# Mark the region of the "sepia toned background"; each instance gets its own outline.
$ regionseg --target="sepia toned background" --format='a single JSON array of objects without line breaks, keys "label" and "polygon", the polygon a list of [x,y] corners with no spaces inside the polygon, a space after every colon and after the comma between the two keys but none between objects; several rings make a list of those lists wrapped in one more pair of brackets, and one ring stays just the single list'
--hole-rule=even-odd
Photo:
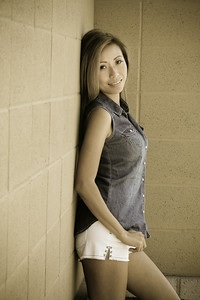
[{"label": "sepia toned background", "polygon": [[0,0],[0,300],[72,300],[80,286],[83,276],[80,263],[75,258],[73,232],[76,197],[73,188],[77,149],[77,136],[80,104],[79,85],[80,46],[82,34],[95,27],[114,33],[127,45],[130,61],[130,70],[125,94],[133,115],[145,129],[149,142],[146,190],[146,217],[151,235],[146,252],[164,273],[183,299],[196,300],[200,298],[200,241],[199,237],[200,217],[200,84],[200,0],[195,0]]}]

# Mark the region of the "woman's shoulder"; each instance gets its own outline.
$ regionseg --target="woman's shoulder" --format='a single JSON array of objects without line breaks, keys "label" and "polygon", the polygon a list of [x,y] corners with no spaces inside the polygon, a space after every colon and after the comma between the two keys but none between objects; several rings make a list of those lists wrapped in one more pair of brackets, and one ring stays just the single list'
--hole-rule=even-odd
[{"label": "woman's shoulder", "polygon": [[95,99],[90,101],[87,106],[86,108],[86,112],[88,112],[94,109],[94,108],[103,107],[104,107],[104,104],[100,100],[99,98],[95,98]]},{"label": "woman's shoulder", "polygon": [[85,112],[86,116],[90,115],[93,111],[103,111],[101,110],[108,112],[106,113],[112,114],[112,110],[106,102],[104,98],[100,95],[98,95],[95,99],[90,101],[86,108]]}]

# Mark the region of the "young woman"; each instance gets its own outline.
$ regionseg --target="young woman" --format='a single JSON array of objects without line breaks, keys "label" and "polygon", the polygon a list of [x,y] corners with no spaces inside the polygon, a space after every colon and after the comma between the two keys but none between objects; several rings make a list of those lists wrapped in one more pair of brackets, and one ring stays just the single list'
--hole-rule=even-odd
[{"label": "young woman", "polygon": [[128,57],[124,44],[117,38],[110,34],[95,30],[91,30],[82,38],[81,61],[81,86],[82,108],[80,144],[80,151],[76,181],[76,190],[79,195],[75,227],[76,249],[83,266],[88,292],[89,300],[124,300],[127,289],[142,300],[174,300],[179,298],[164,276],[145,253],[146,240],[149,236],[144,214],[145,206],[145,193],[144,189],[145,179],[146,155],[148,144],[143,130],[129,113],[128,104],[120,97],[127,78],[128,64]]}]

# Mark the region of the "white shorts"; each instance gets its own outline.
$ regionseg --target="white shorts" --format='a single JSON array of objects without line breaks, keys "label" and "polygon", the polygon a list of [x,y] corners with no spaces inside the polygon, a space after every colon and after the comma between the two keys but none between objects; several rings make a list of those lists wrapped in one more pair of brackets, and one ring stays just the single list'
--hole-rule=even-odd
[{"label": "white shorts", "polygon": [[119,261],[129,261],[129,254],[132,253],[131,247],[123,243],[103,225],[98,221],[94,222],[89,228],[75,237],[76,246],[76,250],[80,260],[82,260],[86,258],[103,260],[107,259]]}]

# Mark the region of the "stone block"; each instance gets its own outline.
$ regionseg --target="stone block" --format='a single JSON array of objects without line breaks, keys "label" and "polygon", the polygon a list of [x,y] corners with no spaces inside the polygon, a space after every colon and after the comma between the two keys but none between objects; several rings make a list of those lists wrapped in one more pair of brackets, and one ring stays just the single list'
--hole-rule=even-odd
[{"label": "stone block", "polygon": [[0,285],[0,299],[2,300],[6,300],[6,288],[4,283],[1,287]]},{"label": "stone block", "polygon": [[149,147],[147,162],[147,180],[148,184],[166,185],[186,185],[199,186],[200,171],[200,167],[199,154],[200,144],[198,140],[183,140],[179,141],[171,140],[150,140]]},{"label": "stone block", "polygon": [[28,296],[28,279],[27,281],[28,275],[28,259],[25,259],[15,271],[12,275],[12,276],[8,278],[6,286],[6,299],[19,300],[26,300]]},{"label": "stone block", "polygon": [[7,111],[4,111],[0,112],[0,138],[1,142],[0,153],[0,198],[7,193],[8,189],[8,159],[9,151],[8,147],[9,135],[9,116]]},{"label": "stone block", "polygon": [[180,285],[180,295],[181,299],[190,300],[199,300],[200,296],[200,277],[194,278],[196,277],[187,277],[185,278],[181,278]]},{"label": "stone block", "polygon": [[66,153],[72,150],[77,146],[78,140],[79,123],[80,113],[80,98],[78,94],[77,95],[71,96],[67,98],[64,104],[64,122],[63,143],[64,143],[63,147],[65,151],[63,152]]},{"label": "stone block", "polygon": [[53,32],[54,32],[61,35],[66,35],[67,20],[66,5],[66,0],[57,0],[53,1],[53,6],[52,23],[52,28]]},{"label": "stone block", "polygon": [[198,139],[200,132],[200,107],[199,96],[191,94],[188,100],[188,94],[142,94],[141,97],[140,118],[140,122],[145,129],[148,138],[159,139],[174,139],[178,140],[183,139]]},{"label": "stone block", "polygon": [[[9,97],[10,91],[9,93],[10,85],[10,69],[11,61],[10,63],[11,57],[11,22],[8,20],[0,19],[0,80],[1,84],[0,93],[0,108],[7,108],[9,105]],[[1,0],[0,5],[0,13],[1,11],[1,6],[3,2]]]},{"label": "stone block", "polygon": [[13,0],[12,3],[12,17],[14,21],[17,21],[22,23],[25,24],[34,26],[34,4],[34,0]]},{"label": "stone block", "polygon": [[69,151],[75,148],[77,144],[78,134],[79,118],[79,114],[80,100],[78,95],[72,96],[59,101],[51,103],[51,118],[50,141],[50,161],[52,162],[64,155]]},{"label": "stone block", "polygon": [[[73,254],[69,257],[67,257],[66,262],[66,266],[65,270],[62,271],[66,273],[63,274],[63,279],[68,283],[68,287],[66,297],[68,299],[73,299],[74,297],[74,290],[75,272],[75,265],[74,254]],[[67,269],[70,269],[71,271],[71,275],[68,271],[67,273]],[[64,300],[64,299],[65,298],[61,299]],[[63,282],[62,283],[63,285]]]},{"label": "stone block", "polygon": [[66,154],[66,155],[62,160],[62,180],[61,199],[61,214],[64,212],[73,201],[74,189],[74,178],[75,166],[75,162],[76,150],[75,149]]},{"label": "stone block", "polygon": [[32,179],[31,184],[30,205],[30,223],[29,244],[29,251],[34,248],[39,241],[44,235],[46,231],[47,213],[47,183],[48,179],[47,172],[45,171]]},{"label": "stone block", "polygon": [[10,189],[21,183],[29,178],[32,172],[31,165],[31,148],[32,144],[31,140],[32,132],[32,107],[26,106],[18,109],[14,109],[10,111],[10,155],[9,160],[10,158],[9,170],[10,174],[9,181]]},{"label": "stone block", "polygon": [[[0,286],[3,285],[6,279],[7,261],[7,241],[8,225],[7,227],[8,219],[8,201],[7,197],[0,200],[0,254],[1,252],[0,259],[0,271],[1,269],[0,276]],[[1,296],[0,298],[1,300]]]},{"label": "stone block", "polygon": [[141,80],[141,89],[142,93],[191,93],[195,94],[200,92],[200,56],[199,49],[190,46],[182,48],[176,47],[144,47],[142,50]]},{"label": "stone block", "polygon": [[[68,266],[66,264],[65,267],[60,274],[59,290],[59,294],[60,296],[59,300],[64,300],[66,299],[66,295],[68,295],[68,293],[69,287],[70,289],[72,288],[68,286],[70,285],[69,284],[67,280],[68,279],[67,276],[68,272],[69,274],[68,270]],[[70,298],[69,299],[71,298],[74,299],[73,294],[74,293],[72,293]],[[73,286],[73,281],[72,284]]]},{"label": "stone block", "polygon": [[12,0],[7,0],[5,1],[0,1],[0,16],[7,18],[11,18],[12,10]]},{"label": "stone block", "polygon": [[178,295],[179,295],[180,283],[179,284],[180,280],[179,277],[173,276],[166,276],[167,279]]},{"label": "stone block", "polygon": [[34,173],[38,171],[43,169],[48,164],[49,160],[49,142],[50,138],[49,134],[50,112],[50,105],[49,103],[45,103],[43,104],[41,103],[37,105],[33,105],[33,112],[32,119],[33,117],[32,130],[32,169]]},{"label": "stone block", "polygon": [[[59,222],[55,223],[53,227],[48,231],[47,236],[47,240],[46,259],[46,294],[48,295],[58,276],[59,272],[59,253],[60,253],[59,249],[60,237],[60,222],[58,221]],[[52,299],[54,298],[49,298]]]},{"label": "stone block", "polygon": [[[76,23],[77,31],[76,35],[78,39],[81,39],[82,37],[85,33],[93,28],[94,28],[94,1],[92,0],[86,0],[85,2],[81,1],[77,1],[76,18],[77,19]],[[87,5],[86,3],[87,1]]]},{"label": "stone block", "polygon": [[65,48],[66,48],[65,39],[63,36],[58,35],[54,33],[53,35],[52,42],[52,67],[51,88],[51,96],[54,97],[60,97],[64,95],[64,88],[65,68],[65,62],[67,59]]},{"label": "stone block", "polygon": [[[130,41],[130,45],[134,43],[134,46],[137,46],[139,42],[141,21],[140,17],[141,11],[141,5],[140,7],[141,2],[138,0],[132,1],[128,0],[124,0],[123,3],[119,0],[113,1],[115,2],[103,0],[101,1],[94,1],[94,7],[95,27],[112,33],[118,36],[122,41],[126,39],[127,42]],[[117,20],[117,22],[114,21]]]},{"label": "stone block", "polygon": [[46,294],[45,300],[60,300],[60,292],[59,288],[60,284],[60,278],[61,277],[57,278],[53,285],[52,285],[50,290],[47,295]]},{"label": "stone block", "polygon": [[17,105],[23,103],[27,103],[31,102],[34,98],[34,38],[35,40],[34,33],[34,28],[25,26],[23,24],[12,22],[12,49],[11,66],[10,99],[11,105]]},{"label": "stone block", "polygon": [[[58,153],[53,154],[58,156],[59,157],[65,154],[76,146],[79,116],[79,97],[74,97],[65,98],[65,99],[59,103],[52,104],[52,107],[54,107],[54,110],[52,110],[52,142],[53,140],[57,140],[56,144],[58,148],[54,150]],[[56,136],[56,130],[55,132],[56,127],[59,127],[60,131],[60,136]],[[56,116],[59,112],[59,121]],[[52,148],[52,155],[53,153],[53,146],[55,146],[51,144]]]},{"label": "stone block", "polygon": [[189,230],[198,230],[199,226],[200,214],[200,206],[199,199],[200,189],[199,187],[187,186],[149,185],[147,185],[146,190],[147,199],[146,202],[146,218],[150,227],[165,230],[171,229],[182,230],[180,229]]},{"label": "stone block", "polygon": [[[126,46],[128,47],[127,49],[129,60],[129,68],[127,81],[125,87],[125,92],[128,96],[127,101],[129,102],[127,103],[132,103],[136,100],[137,102],[137,96],[135,100],[133,95],[140,93],[140,78],[139,74],[140,70],[140,55],[139,48],[132,46],[130,47]],[[137,105],[136,112],[139,108],[139,103],[137,103]]]},{"label": "stone block", "polygon": [[33,300],[37,299],[38,300],[42,300],[44,299],[45,281],[45,255],[46,241],[44,237],[33,250],[29,255],[29,270],[28,291],[28,299]]},{"label": "stone block", "polygon": [[167,230],[151,229],[150,227],[151,238],[147,240],[147,247],[145,251],[159,268],[165,275],[178,276],[199,276],[200,264],[199,258],[200,254],[200,243],[197,230]]},{"label": "stone block", "polygon": [[[81,263],[77,263],[75,259],[74,254],[71,255],[71,256],[67,258],[67,262],[65,266],[65,267],[60,274],[60,300],[71,299],[78,300],[75,296],[76,292],[79,288],[81,283],[83,280],[83,275]],[[88,298],[85,298],[86,294],[83,292],[80,296],[79,300],[84,300]],[[70,267],[71,273],[71,275],[68,271]]]},{"label": "stone block", "polygon": [[56,223],[59,218],[60,214],[61,192],[61,161],[58,161],[49,168],[48,183],[48,195],[47,214],[47,229],[50,229],[51,225],[52,227],[54,223]]},{"label": "stone block", "polygon": [[[69,37],[76,38],[77,36],[77,29],[79,22],[80,19],[79,18],[80,11],[78,11],[78,5],[80,1],[78,1],[68,0],[66,3],[66,35]],[[84,4],[86,4],[85,2]]]},{"label": "stone block", "polygon": [[66,115],[65,108],[66,106],[63,100],[55,102],[51,102],[51,114],[50,121],[51,119],[50,126],[50,162],[52,162],[58,159],[65,153],[63,144],[66,143],[67,136],[64,136],[64,122],[66,122],[66,118],[65,120]]},{"label": "stone block", "polygon": [[184,47],[190,45],[194,46],[199,47],[199,38],[200,33],[199,18],[200,18],[199,1],[198,0],[192,1],[173,1],[169,3],[164,0],[159,1],[143,1],[143,46],[155,46],[160,47],[177,46]]},{"label": "stone block", "polygon": [[60,273],[66,266],[66,261],[68,256],[69,248],[69,242],[71,242],[71,238],[70,240],[67,234],[68,232],[67,226],[68,221],[67,219],[69,216],[66,211],[61,217],[61,222],[60,239]]},{"label": "stone block", "polygon": [[52,27],[52,0],[36,0],[35,3],[35,26],[38,27],[46,29],[51,29]]},{"label": "stone block", "polygon": [[[15,191],[10,194],[9,203],[9,207],[8,230],[8,240],[7,263],[7,277],[9,278],[14,271],[17,267],[28,255],[28,248],[29,226],[29,206],[30,192],[30,188],[29,183],[21,188]],[[11,297],[10,299],[17,299]]]},{"label": "stone block", "polygon": [[[124,94],[126,95],[123,95],[122,93],[122,98],[126,100],[129,106],[129,110],[131,114],[135,119],[138,123],[139,121],[139,108],[140,98],[140,94],[138,93],[132,93],[127,90]],[[129,83],[129,80],[128,81]]]},{"label": "stone block", "polygon": [[73,254],[74,248],[74,235],[73,237],[74,229],[74,223],[75,209],[74,205],[71,205],[69,209],[62,215],[61,220],[61,228],[60,237],[61,235],[60,242],[60,271],[61,271],[66,267],[67,259]]},{"label": "stone block", "polygon": [[64,84],[64,95],[68,96],[68,95],[72,96],[70,95],[78,94],[80,90],[80,40],[70,38],[66,38],[65,51],[65,56],[64,65],[65,69]]},{"label": "stone block", "polygon": [[34,101],[45,100],[49,99],[50,95],[51,75],[51,32],[47,31],[48,30],[35,29],[34,36],[34,63],[32,67],[34,71]]}]

